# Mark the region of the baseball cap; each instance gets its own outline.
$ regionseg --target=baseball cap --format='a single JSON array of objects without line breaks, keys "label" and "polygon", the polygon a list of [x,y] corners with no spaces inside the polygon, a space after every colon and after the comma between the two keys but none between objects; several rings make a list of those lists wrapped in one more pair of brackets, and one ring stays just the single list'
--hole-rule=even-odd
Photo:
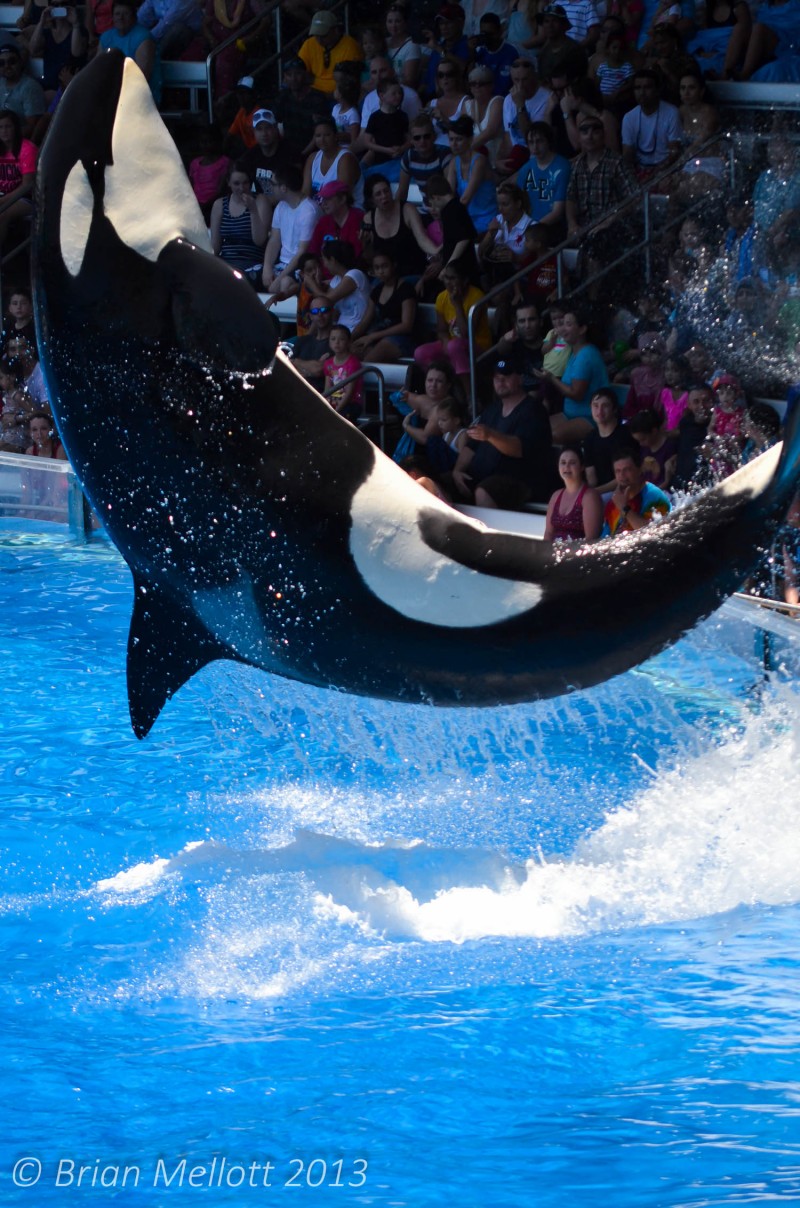
[{"label": "baseball cap", "polygon": [[324,200],[340,194],[350,192],[349,187],[345,182],[336,180],[325,183],[319,190],[319,197]]},{"label": "baseball cap", "polygon": [[493,370],[494,374],[522,374],[524,370],[523,358],[513,349],[509,351],[498,355],[495,360]]},{"label": "baseball cap", "polygon": [[254,88],[254,78],[251,76],[244,76],[237,81],[237,87],[252,89]]},{"label": "baseball cap", "polygon": [[436,20],[444,19],[452,21],[457,20],[466,21],[466,14],[464,9],[460,4],[450,3],[444,3],[441,7],[436,15]]},{"label": "baseball cap", "polygon": [[566,22],[566,27],[571,29],[571,23],[567,14],[562,5],[556,4],[548,4],[538,15],[539,19],[548,16],[555,16]]},{"label": "baseball cap", "polygon": [[733,386],[738,390],[742,389],[738,378],[734,374],[724,373],[714,378],[712,385],[712,389],[717,390],[720,386],[729,385]]},{"label": "baseball cap", "polygon": [[264,108],[259,108],[253,114],[251,119],[254,130],[258,125],[266,123],[275,126],[278,124],[274,114],[271,110]]},{"label": "baseball cap", "polygon": [[309,31],[311,36],[328,34],[333,29],[341,24],[340,18],[335,14],[326,10],[321,10],[315,13],[310,24]]},{"label": "baseball cap", "polygon": [[295,69],[299,69],[306,70],[306,65],[300,57],[292,57],[285,62],[283,68],[284,71]]}]

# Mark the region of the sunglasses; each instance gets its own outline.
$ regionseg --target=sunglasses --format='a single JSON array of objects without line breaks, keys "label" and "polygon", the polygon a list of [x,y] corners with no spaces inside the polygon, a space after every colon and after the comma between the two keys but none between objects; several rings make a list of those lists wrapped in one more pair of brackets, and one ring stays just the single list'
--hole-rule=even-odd
[{"label": "sunglasses", "polygon": [[329,305],[324,307],[311,307],[308,313],[313,316],[321,314],[328,313],[333,309]]}]

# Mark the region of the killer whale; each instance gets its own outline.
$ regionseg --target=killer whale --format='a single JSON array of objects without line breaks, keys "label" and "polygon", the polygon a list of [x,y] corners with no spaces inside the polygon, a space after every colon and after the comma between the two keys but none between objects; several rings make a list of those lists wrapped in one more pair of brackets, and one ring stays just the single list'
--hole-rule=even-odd
[{"label": "killer whale", "polygon": [[248,284],[211,254],[207,234],[178,157],[136,64],[113,51],[96,58],[73,82],[60,104],[40,159],[34,239],[35,316],[43,366],[61,438],[92,505],[132,570],[135,594],[127,661],[129,706],[135,734],[146,736],[165,703],[196,671],[215,658],[229,658],[312,684],[401,701],[448,705],[495,705],[560,694],[610,678],[651,656],[717,607],[750,570],[790,501],[799,474],[800,416],[796,416],[784,442],[670,518],[625,539],[574,549],[555,549],[534,539],[488,529],[435,501],[327,405],[279,352],[276,328]]}]

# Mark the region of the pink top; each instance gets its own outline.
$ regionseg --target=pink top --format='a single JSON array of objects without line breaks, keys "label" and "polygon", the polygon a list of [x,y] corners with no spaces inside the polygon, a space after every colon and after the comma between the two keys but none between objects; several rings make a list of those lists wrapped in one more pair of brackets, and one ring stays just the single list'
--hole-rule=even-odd
[{"label": "pink top", "polygon": [[31,141],[23,138],[18,156],[10,152],[0,156],[0,195],[6,195],[18,188],[24,175],[36,173],[38,149]]},{"label": "pink top", "polygon": [[576,540],[582,540],[586,537],[583,520],[583,500],[587,487],[583,486],[579,492],[569,512],[562,514],[559,510],[564,492],[563,488],[559,493],[554,506],[551,519],[551,525],[553,533],[553,541]]},{"label": "pink top", "polygon": [[676,428],[686,408],[688,400],[688,390],[684,392],[679,398],[675,399],[671,388],[666,387],[662,390],[659,400],[665,416],[665,425],[668,431]]},{"label": "pink top", "polygon": [[738,408],[732,412],[725,411],[719,406],[714,406],[710,430],[715,435],[725,437],[729,436],[740,440],[743,434],[744,408]]},{"label": "pink top", "polygon": [[198,157],[191,161],[189,169],[189,176],[196,197],[200,204],[216,200],[220,193],[221,188],[232,162],[228,157],[223,155],[219,157],[210,164],[202,164],[202,157]]},{"label": "pink top", "polygon": [[[323,367],[325,375],[331,379],[332,385],[338,383],[360,369],[362,364],[356,356],[351,353],[343,364],[337,365],[333,357],[325,361]],[[353,384],[353,390],[350,397],[350,402],[361,408],[363,400],[363,378],[356,380]],[[337,406],[338,400],[336,391],[329,397],[332,405]]]}]

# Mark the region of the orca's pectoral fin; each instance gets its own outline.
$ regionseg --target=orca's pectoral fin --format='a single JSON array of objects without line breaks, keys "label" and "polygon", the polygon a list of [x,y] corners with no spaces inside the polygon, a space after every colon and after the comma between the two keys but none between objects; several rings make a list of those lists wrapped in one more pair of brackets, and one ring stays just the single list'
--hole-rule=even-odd
[{"label": "orca's pectoral fin", "polygon": [[271,365],[278,347],[279,327],[273,315],[264,306],[248,283],[225,263],[185,239],[173,239],[163,248],[158,257],[158,264],[171,294],[173,319],[176,342],[186,357],[201,364],[213,364],[222,370],[246,373],[261,373]]},{"label": "orca's pectoral fin", "polygon": [[137,737],[145,738],[166,702],[201,668],[217,658],[229,657],[229,653],[203,628],[190,610],[177,608],[173,598],[165,595],[156,587],[134,574],[135,600],[128,641],[127,662],[128,699],[132,726]]}]

